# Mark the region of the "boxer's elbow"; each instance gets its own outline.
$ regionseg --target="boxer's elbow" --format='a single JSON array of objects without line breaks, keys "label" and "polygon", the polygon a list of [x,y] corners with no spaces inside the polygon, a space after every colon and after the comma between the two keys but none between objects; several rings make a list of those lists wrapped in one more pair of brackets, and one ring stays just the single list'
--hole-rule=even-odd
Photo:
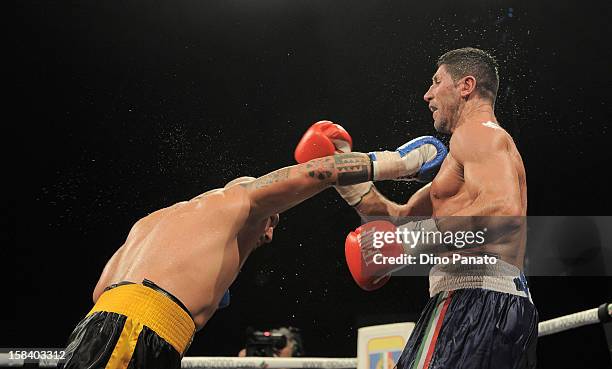
[{"label": "boxer's elbow", "polygon": [[524,221],[524,217],[522,215],[522,210],[519,206],[515,206],[511,204],[502,207],[499,213],[501,219],[504,226],[503,228],[507,230],[507,232],[513,232],[519,229],[523,226]]},{"label": "boxer's elbow", "polygon": [[480,211],[476,211],[479,215],[486,216],[518,217],[522,215],[523,211],[520,201],[521,200],[503,193],[496,192],[492,193],[480,193],[475,202]]},{"label": "boxer's elbow", "polygon": [[482,206],[477,209],[467,209],[468,211],[460,215],[468,216],[471,221],[471,229],[476,229],[478,230],[487,229],[490,237],[494,239],[500,236],[512,234],[519,230],[523,226],[524,220],[520,207],[500,201],[489,201],[486,206]]},{"label": "boxer's elbow", "polygon": [[516,193],[512,192],[506,192],[504,196],[500,194],[499,199],[501,200],[497,202],[499,208],[499,215],[510,217],[519,217],[523,215],[523,209],[520,194]]},{"label": "boxer's elbow", "polygon": [[522,208],[512,202],[504,201],[500,201],[495,204],[493,209],[491,209],[490,214],[494,219],[491,219],[491,221],[506,232],[513,232],[523,226],[523,220],[524,222]]}]

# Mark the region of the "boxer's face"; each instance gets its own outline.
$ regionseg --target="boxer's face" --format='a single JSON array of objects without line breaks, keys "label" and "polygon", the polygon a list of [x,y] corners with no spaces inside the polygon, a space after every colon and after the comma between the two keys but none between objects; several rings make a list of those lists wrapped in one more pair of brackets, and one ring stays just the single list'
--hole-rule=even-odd
[{"label": "boxer's face", "polygon": [[444,133],[450,133],[453,126],[456,122],[461,98],[460,90],[453,80],[451,76],[446,70],[444,65],[441,65],[432,78],[432,84],[424,96],[424,100],[428,103],[429,108],[432,112],[434,122],[434,126],[437,131]]}]

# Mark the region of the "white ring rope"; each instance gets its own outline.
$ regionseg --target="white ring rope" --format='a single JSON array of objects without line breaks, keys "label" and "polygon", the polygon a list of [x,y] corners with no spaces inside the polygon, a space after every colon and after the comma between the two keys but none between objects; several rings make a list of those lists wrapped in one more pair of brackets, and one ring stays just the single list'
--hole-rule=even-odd
[{"label": "white ring rope", "polygon": [[[181,364],[181,368],[251,368],[264,369],[285,368],[289,369],[306,368],[336,369],[353,368],[357,368],[357,358],[298,358],[290,357],[286,358],[276,357],[183,357]],[[24,367],[24,359],[13,360],[9,360],[9,354],[5,353],[0,353],[0,366],[17,367]],[[58,361],[57,359],[38,360],[39,367],[44,368],[56,368]]]},{"label": "white ring rope", "polygon": [[[241,368],[274,369],[286,368],[290,369],[309,368],[334,369],[357,368],[358,358],[305,358],[255,357],[183,357],[181,364],[181,368]],[[540,337],[572,329],[586,325],[610,321],[612,316],[612,304],[604,304],[599,307],[540,322],[538,328]],[[9,360],[9,353],[0,353],[0,366],[7,367],[24,367],[24,359],[14,360]],[[53,368],[57,366],[58,360],[50,359],[45,360],[41,359],[37,364],[42,368]]]},{"label": "white ring rope", "polygon": [[353,368],[357,368],[357,358],[305,358],[287,357],[289,358],[279,357],[186,357],[182,359],[181,368],[267,368],[272,369],[277,368],[286,368],[290,369],[301,368],[311,368],[334,369]]},{"label": "white ring rope", "polygon": [[540,337],[588,325],[602,322],[604,318],[600,316],[600,312],[603,308],[609,320],[611,313],[610,308],[612,304],[603,304],[606,306],[602,306],[556,318],[539,323],[538,330],[538,336]]}]

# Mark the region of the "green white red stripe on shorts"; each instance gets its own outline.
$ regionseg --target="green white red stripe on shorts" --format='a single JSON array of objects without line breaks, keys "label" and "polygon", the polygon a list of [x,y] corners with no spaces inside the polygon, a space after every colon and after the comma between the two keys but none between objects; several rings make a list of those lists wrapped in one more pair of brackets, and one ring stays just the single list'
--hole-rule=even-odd
[{"label": "green white red stripe on shorts", "polygon": [[445,291],[438,294],[435,310],[431,316],[426,329],[423,340],[418,350],[417,356],[411,369],[425,369],[429,367],[435,348],[436,342],[442,326],[447,310],[452,298],[453,291]]}]

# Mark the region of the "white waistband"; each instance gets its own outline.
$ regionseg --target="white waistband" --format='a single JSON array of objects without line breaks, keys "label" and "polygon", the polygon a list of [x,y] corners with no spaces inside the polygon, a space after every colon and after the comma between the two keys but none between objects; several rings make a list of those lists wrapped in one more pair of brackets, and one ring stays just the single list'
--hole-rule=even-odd
[{"label": "white waistband", "polygon": [[530,298],[529,293],[524,276],[518,267],[498,259],[495,264],[469,265],[448,263],[450,264],[438,264],[433,267],[429,273],[430,295],[432,297],[443,291],[447,291],[470,288],[480,288]]}]

